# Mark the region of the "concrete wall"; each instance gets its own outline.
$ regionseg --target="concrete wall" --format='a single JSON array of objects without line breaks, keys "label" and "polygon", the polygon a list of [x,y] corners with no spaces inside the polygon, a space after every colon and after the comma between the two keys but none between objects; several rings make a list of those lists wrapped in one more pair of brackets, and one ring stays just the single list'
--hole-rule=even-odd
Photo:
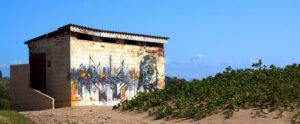
[{"label": "concrete wall", "polygon": [[10,93],[11,101],[12,105],[22,110],[31,110],[50,109],[54,109],[54,99],[49,96],[31,88],[30,87],[30,82],[29,74],[30,70],[29,69],[29,65],[12,65],[10,68]]},{"label": "concrete wall", "polygon": [[118,40],[117,43],[102,42],[100,38],[94,38],[94,41],[82,40],[72,36],[70,44],[71,58],[71,106],[96,105],[113,105],[123,100],[133,98],[139,92],[146,92],[151,90],[164,88],[165,83],[164,80],[165,76],[164,61],[164,51],[163,46],[147,46],[140,44],[125,44],[123,40]]},{"label": "concrete wall", "polygon": [[67,32],[66,33],[62,33],[56,36],[51,37],[38,40],[39,41],[32,42],[28,45],[30,53],[30,54],[34,54],[45,53],[46,55],[46,94],[47,94],[55,99],[55,107],[61,107],[70,106],[70,77],[69,73],[70,69],[70,38]]}]

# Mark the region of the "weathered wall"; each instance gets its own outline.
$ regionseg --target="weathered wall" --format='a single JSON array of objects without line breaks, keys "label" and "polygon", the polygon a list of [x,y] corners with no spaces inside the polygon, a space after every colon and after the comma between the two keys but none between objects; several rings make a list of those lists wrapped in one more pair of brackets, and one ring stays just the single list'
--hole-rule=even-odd
[{"label": "weathered wall", "polygon": [[95,41],[80,40],[75,37],[71,37],[71,106],[94,105],[113,105],[123,100],[132,98],[139,92],[146,92],[151,90],[164,88],[165,83],[164,80],[165,75],[164,70],[164,51],[162,46],[160,47],[124,44],[124,42],[120,41],[116,43],[101,42],[101,38]]},{"label": "weathered wall", "polygon": [[13,106],[18,107],[18,109],[26,110],[30,110],[49,109],[54,109],[54,99],[38,91],[31,88],[30,87],[30,83],[29,74],[30,70],[29,69],[29,65],[11,65],[10,70],[10,92],[11,102]]},{"label": "weathered wall", "polygon": [[68,34],[66,33],[62,33],[58,35],[53,37],[52,37],[41,39],[35,42],[31,42],[28,46],[29,46],[30,54],[34,54],[45,53],[46,55],[46,94],[47,94],[55,99],[55,107],[61,107],[70,106],[70,77],[69,73],[70,69],[70,38]]}]

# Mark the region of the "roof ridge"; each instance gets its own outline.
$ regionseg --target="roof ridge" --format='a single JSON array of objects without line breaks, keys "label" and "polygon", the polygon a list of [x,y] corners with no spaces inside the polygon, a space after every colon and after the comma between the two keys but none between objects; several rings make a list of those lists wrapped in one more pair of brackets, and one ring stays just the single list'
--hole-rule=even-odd
[{"label": "roof ridge", "polygon": [[148,37],[158,38],[165,39],[169,39],[169,37],[159,36],[153,35],[149,35],[137,33],[133,33],[118,31],[106,30],[93,28],[91,27],[81,25],[70,23],[68,24],[63,26],[57,29],[62,29],[68,27],[74,26],[75,27],[84,28],[90,30],[103,32],[116,33],[124,34],[133,35]]},{"label": "roof ridge", "polygon": [[65,25],[64,25],[51,32],[49,32],[34,38],[26,41],[25,44],[27,44],[32,41],[45,37],[46,37],[51,34],[56,34],[54,33],[60,32],[65,30],[69,30],[69,31],[73,32],[75,31],[70,28],[73,27],[78,28],[82,28],[84,29],[102,33],[104,32],[105,33],[112,33],[124,35],[132,35],[148,38],[155,38],[159,39],[168,40],[169,38],[170,37],[166,37],[160,36],[150,35],[135,33],[123,32],[119,31],[103,30],[89,27],[76,24],[70,23]]}]

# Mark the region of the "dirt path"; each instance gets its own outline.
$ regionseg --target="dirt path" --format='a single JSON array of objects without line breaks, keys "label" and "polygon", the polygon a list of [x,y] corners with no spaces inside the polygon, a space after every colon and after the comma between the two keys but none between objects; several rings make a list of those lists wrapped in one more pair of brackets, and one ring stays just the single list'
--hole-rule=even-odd
[{"label": "dirt path", "polygon": [[277,119],[273,119],[276,115],[276,113],[269,114],[268,117],[262,118],[260,117],[252,118],[254,110],[241,110],[234,115],[232,119],[224,119],[224,114],[219,114],[213,115],[199,121],[194,121],[190,119],[176,119],[165,121],[167,120],[154,120],[153,117],[150,117],[145,113],[127,112],[113,111],[111,107],[70,107],[68,108],[63,108],[52,110],[35,111],[25,112],[19,112],[29,117],[37,124],[163,124],[186,123],[190,123],[213,124],[283,124],[290,123],[291,116],[292,115],[288,113],[284,114],[283,118]]}]

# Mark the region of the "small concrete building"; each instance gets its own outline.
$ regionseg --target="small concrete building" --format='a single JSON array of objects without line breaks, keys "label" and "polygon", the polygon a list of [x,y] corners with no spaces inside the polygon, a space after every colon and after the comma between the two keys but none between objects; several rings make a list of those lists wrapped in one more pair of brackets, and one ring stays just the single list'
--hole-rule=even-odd
[{"label": "small concrete building", "polygon": [[46,109],[59,107],[96,105],[111,106],[116,104],[121,101],[133,98],[140,92],[145,92],[152,91],[156,89],[163,89],[165,85],[164,50],[164,46],[169,38],[165,37],[121,32],[102,30],[82,26],[73,24],[68,24],[54,31],[24,42],[28,45],[29,51],[29,65],[11,65],[11,99],[14,106],[24,109]]}]

